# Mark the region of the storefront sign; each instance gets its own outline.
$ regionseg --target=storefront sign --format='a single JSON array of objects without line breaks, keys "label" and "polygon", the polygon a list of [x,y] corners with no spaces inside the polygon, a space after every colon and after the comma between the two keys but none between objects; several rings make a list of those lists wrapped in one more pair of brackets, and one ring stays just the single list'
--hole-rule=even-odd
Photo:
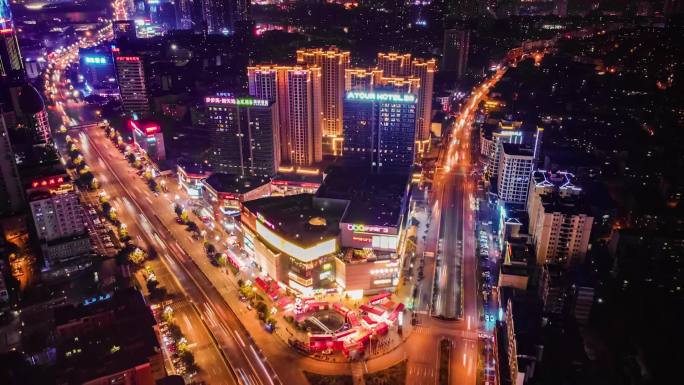
[{"label": "storefront sign", "polygon": [[389,228],[381,226],[371,226],[360,224],[347,224],[347,229],[354,232],[359,233],[380,233],[389,234]]},{"label": "storefront sign", "polygon": [[368,243],[372,243],[372,238],[361,237],[353,236],[352,239],[354,241]]}]

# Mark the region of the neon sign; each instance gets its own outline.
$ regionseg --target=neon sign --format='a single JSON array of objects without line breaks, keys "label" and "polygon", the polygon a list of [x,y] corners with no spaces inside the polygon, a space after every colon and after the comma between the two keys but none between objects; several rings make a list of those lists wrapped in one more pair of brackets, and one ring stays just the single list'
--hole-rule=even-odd
[{"label": "neon sign", "polygon": [[359,233],[363,232],[372,233],[385,233],[385,234],[389,233],[389,228],[380,226],[369,226],[361,224],[347,224],[347,229],[354,232]]},{"label": "neon sign", "polygon": [[125,61],[134,62],[138,62],[140,61],[140,57],[134,56],[117,56],[116,59],[118,61]]},{"label": "neon sign", "polygon": [[320,184],[318,183],[305,182],[291,181],[273,180],[270,184],[277,186],[289,186],[305,188],[316,188],[320,187]]},{"label": "neon sign", "polygon": [[302,262],[311,262],[325,255],[333,253],[337,250],[337,242],[336,238],[328,239],[308,248],[304,248],[289,241],[281,237],[266,227],[259,220],[256,224],[256,230],[258,235],[264,240],[272,246],[288,255],[293,257]]},{"label": "neon sign", "polygon": [[42,187],[53,187],[61,184],[65,182],[63,177],[51,177],[51,178],[39,180],[34,180],[31,185],[33,188]]},{"label": "neon sign", "polygon": [[[143,136],[143,135],[148,136],[155,134],[161,131],[161,127],[156,123],[151,122],[145,123],[137,122],[134,120],[129,120],[129,126],[134,130],[140,135]],[[143,128],[139,126],[139,123],[143,124]]]},{"label": "neon sign", "polygon": [[261,213],[257,213],[257,217],[259,220],[259,221],[263,223],[272,229],[275,229],[275,226],[266,219]]},{"label": "neon sign", "polygon": [[269,101],[265,99],[241,98],[227,97],[205,97],[205,104],[222,104],[227,105],[248,106],[268,107]]},{"label": "neon sign", "polygon": [[86,64],[101,65],[107,64],[107,60],[105,57],[101,56],[86,56],[85,58],[84,56],[84,61]]},{"label": "neon sign", "polygon": [[354,241],[362,242],[367,243],[372,243],[372,238],[361,237],[353,236],[352,239]]},{"label": "neon sign", "polygon": [[416,96],[412,94],[408,93],[398,93],[376,92],[353,91],[349,91],[346,95],[346,100],[357,101],[382,102],[407,103],[416,103]]}]

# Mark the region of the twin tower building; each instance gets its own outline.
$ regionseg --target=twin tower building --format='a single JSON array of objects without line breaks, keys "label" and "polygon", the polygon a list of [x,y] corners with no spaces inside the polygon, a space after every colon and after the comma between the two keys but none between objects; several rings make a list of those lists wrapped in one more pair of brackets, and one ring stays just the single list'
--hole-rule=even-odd
[{"label": "twin tower building", "polygon": [[214,171],[243,175],[273,175],[281,164],[307,168],[322,161],[324,156],[343,157],[346,162],[380,171],[409,171],[414,162],[415,154],[424,150],[429,142],[433,85],[436,62],[432,60],[412,59],[410,54],[378,53],[377,67],[369,69],[351,68],[349,52],[332,47],[328,49],[311,49],[297,50],[297,65],[261,65],[248,67],[249,97],[222,94],[205,98],[210,128],[213,135],[211,160]]}]

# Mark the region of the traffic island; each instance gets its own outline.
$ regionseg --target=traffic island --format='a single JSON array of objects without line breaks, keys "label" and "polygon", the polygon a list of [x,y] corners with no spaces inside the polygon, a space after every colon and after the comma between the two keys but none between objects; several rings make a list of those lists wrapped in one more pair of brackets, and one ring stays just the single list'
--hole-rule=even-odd
[{"label": "traffic island", "polygon": [[364,375],[364,380],[366,385],[402,385],[406,383],[407,369],[407,361],[405,360],[397,364],[384,370]]},{"label": "traffic island", "polygon": [[439,367],[439,385],[449,385],[449,363],[451,351],[451,344],[449,340],[444,339],[440,341]]},{"label": "traffic island", "polygon": [[353,378],[348,375],[322,375],[314,373],[308,372],[304,372],[305,375],[310,385],[353,385]]}]

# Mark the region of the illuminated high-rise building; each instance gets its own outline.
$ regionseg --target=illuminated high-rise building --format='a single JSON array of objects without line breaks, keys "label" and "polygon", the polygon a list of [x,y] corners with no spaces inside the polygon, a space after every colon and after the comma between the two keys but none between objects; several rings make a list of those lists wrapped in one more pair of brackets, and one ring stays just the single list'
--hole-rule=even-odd
[{"label": "illuminated high-rise building", "polygon": [[289,120],[288,105],[284,100],[286,93],[286,73],[289,67],[285,66],[279,66],[261,65],[263,66],[248,67],[248,78],[249,94],[254,97],[260,99],[265,99],[276,103],[276,110],[278,114],[278,123],[274,128],[276,131],[278,138],[279,153],[282,154],[281,159],[286,161],[289,160]]},{"label": "illuminated high-rise building", "polygon": [[501,145],[505,143],[520,144],[527,146],[533,149],[533,154],[535,162],[540,160],[544,129],[535,125],[526,125],[522,121],[502,120],[496,125],[483,125],[480,140],[480,147],[481,155],[487,158],[485,173],[489,177],[498,175],[502,149]]},{"label": "illuminated high-rise building", "polygon": [[345,91],[372,91],[375,85],[378,84],[383,75],[382,69],[366,69],[354,68],[345,70]]},{"label": "illuminated high-rise building", "polygon": [[377,69],[382,71],[382,77],[375,83],[384,85],[384,89],[391,89],[397,92],[411,92],[417,96],[416,126],[416,143],[418,152],[422,152],[426,146],[429,138],[431,118],[433,85],[437,62],[433,59],[427,60],[417,58],[412,60],[411,54],[387,53],[378,53]]},{"label": "illuminated high-rise building", "polygon": [[24,78],[23,68],[24,68],[16,32],[12,17],[9,0],[0,0],[0,76],[5,77]]},{"label": "illuminated high-rise building", "polygon": [[436,62],[434,59],[429,60],[415,59],[411,63],[410,73],[413,77],[420,79],[420,86],[418,90],[418,98],[416,116],[416,122],[417,126],[416,133],[416,139],[419,144],[419,153],[424,147],[425,141],[429,140],[430,132],[432,105],[432,100]]},{"label": "illuminated high-rise building", "polygon": [[16,110],[20,129],[23,126],[32,136],[34,144],[49,144],[52,140],[51,130],[48,119],[47,111],[45,107],[44,102],[39,92],[32,85],[26,84],[19,89],[18,100],[18,104],[19,108]]},{"label": "illuminated high-rise building", "polygon": [[295,165],[309,165],[322,160],[321,100],[319,96],[321,87],[321,73],[319,67],[312,67],[307,69],[291,69],[286,72],[286,80],[289,126],[290,133],[289,137],[290,143],[289,161]]},{"label": "illuminated high-rise building", "polygon": [[322,115],[321,128],[323,137],[322,144],[324,154],[339,155],[341,151],[343,98],[345,85],[345,72],[350,64],[350,51],[340,51],[336,46],[328,49],[306,49],[297,51],[297,61],[299,65],[320,67],[321,73],[321,109]]},{"label": "illuminated high-rise building", "polygon": [[470,31],[462,29],[447,29],[444,33],[442,68],[445,71],[456,72],[458,79],[462,78],[466,70],[468,61],[470,42]]},{"label": "illuminated high-rise building", "polygon": [[227,34],[235,31],[236,24],[247,19],[249,12],[250,0],[201,0],[203,20],[206,24],[209,33],[216,34]]},{"label": "illuminated high-rise building", "polygon": [[176,0],[175,3],[175,8],[176,24],[178,29],[188,30],[193,29],[193,25],[196,20],[193,19],[193,8],[196,3],[192,0]]},{"label": "illuminated high-rise building", "polygon": [[414,146],[416,110],[417,97],[411,93],[376,90],[371,92],[363,91],[348,91],[345,96],[344,113],[344,129],[343,156],[345,160],[353,164],[365,165],[374,170],[389,172],[408,172],[414,163]]},{"label": "illuminated high-rise building", "polygon": [[115,56],[115,63],[122,104],[124,112],[142,115],[149,111],[149,102],[145,76],[144,62],[141,56]]},{"label": "illuminated high-rise building", "polygon": [[0,115],[0,216],[16,212],[22,207],[23,201],[23,195],[14,153],[12,147],[9,136],[8,128],[2,113]]},{"label": "illuminated high-rise building", "polygon": [[212,147],[211,162],[214,171],[236,175],[267,176],[275,175],[280,161],[279,139],[277,134],[278,120],[278,113],[277,106],[274,100],[237,97],[227,94],[208,97],[204,98],[207,109]]},{"label": "illuminated high-rise building", "polygon": [[388,77],[405,76],[410,74],[411,54],[387,53],[378,53],[377,58],[377,68],[383,71],[384,76]]},{"label": "illuminated high-rise building", "polygon": [[564,196],[558,193],[540,195],[540,204],[536,212],[535,227],[529,229],[532,234],[535,247],[535,252],[538,264],[550,263],[568,265],[577,265],[583,262],[588,250],[594,218],[590,213],[588,206],[581,196],[576,194]]},{"label": "illuminated high-rise building", "polygon": [[86,231],[85,219],[83,217],[84,210],[80,202],[78,193],[68,175],[63,170],[57,170],[50,174],[27,182],[28,184],[26,192],[37,236],[41,243],[42,252],[47,266],[52,266],[57,263],[79,256],[90,251],[90,239]]},{"label": "illuminated high-rise building", "polygon": [[297,165],[309,165],[322,160],[322,143],[321,82],[321,68],[313,65],[308,68],[297,66],[274,66],[262,65],[248,68],[249,91],[251,96],[261,99],[273,100],[277,103],[279,127],[280,150],[282,162]]},{"label": "illuminated high-rise building", "polygon": [[[342,108],[344,94],[345,74],[345,70],[349,67],[350,61],[350,55],[349,51],[341,51],[336,47],[332,47],[328,49],[305,49],[297,51],[297,64],[305,66],[315,66],[320,67],[322,77],[321,82],[321,87],[322,133],[327,142],[341,137],[342,131]],[[325,146],[330,152],[331,147]]]},{"label": "illuminated high-rise building", "polygon": [[413,77],[389,77],[381,76],[377,81],[374,87],[374,90],[380,89],[386,91],[398,92],[405,93],[413,93],[417,97],[419,92],[420,86],[420,79]]},{"label": "illuminated high-rise building", "polygon": [[534,151],[530,148],[520,144],[504,143],[498,143],[501,147],[501,155],[497,179],[498,195],[500,202],[526,204],[529,191],[530,176],[533,170],[534,164]]}]

